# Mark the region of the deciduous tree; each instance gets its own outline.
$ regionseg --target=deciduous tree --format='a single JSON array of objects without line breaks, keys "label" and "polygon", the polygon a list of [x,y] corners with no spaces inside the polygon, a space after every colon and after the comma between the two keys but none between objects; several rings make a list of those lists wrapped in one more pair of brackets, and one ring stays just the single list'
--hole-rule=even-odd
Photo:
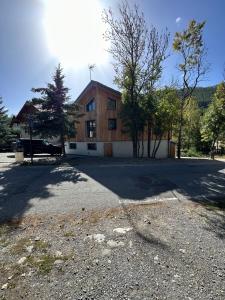
[{"label": "deciduous tree", "polygon": [[201,132],[203,141],[206,141],[211,143],[211,157],[214,158],[214,150],[215,144],[218,140],[222,141],[225,137],[224,138],[225,126],[225,83],[223,82],[217,86],[217,89],[214,95],[212,103],[209,106],[204,115],[202,122],[202,127]]},{"label": "deciduous tree", "polygon": [[205,55],[206,53],[203,38],[203,30],[206,22],[197,23],[194,19],[189,24],[187,29],[181,32],[176,32],[173,43],[173,49],[181,56],[181,61],[178,68],[181,73],[182,79],[180,97],[180,108],[179,127],[178,134],[177,155],[179,159],[181,157],[182,139],[183,132],[184,118],[184,114],[185,102],[187,98],[191,97],[200,80],[202,79],[206,72],[208,67],[205,61]]}]

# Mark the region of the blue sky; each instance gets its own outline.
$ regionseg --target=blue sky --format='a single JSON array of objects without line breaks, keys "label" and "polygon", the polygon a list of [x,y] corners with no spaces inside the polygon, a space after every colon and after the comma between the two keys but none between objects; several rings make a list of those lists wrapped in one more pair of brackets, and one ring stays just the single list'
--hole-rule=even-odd
[{"label": "blue sky", "polygon": [[[51,76],[58,62],[62,63],[66,77],[66,84],[70,89],[71,98],[75,99],[89,81],[88,63],[96,63],[92,78],[115,88],[113,81],[114,74],[110,57],[102,51],[108,46],[102,43],[100,36],[104,30],[99,20],[100,12],[103,8],[111,7],[115,8],[118,1],[112,0],[0,0],[0,94],[3,98],[4,103],[10,113],[16,114],[25,101],[34,97],[30,88],[43,86],[51,80]],[[191,18],[200,21],[207,20],[204,36],[208,52],[207,59],[211,66],[206,79],[201,85],[214,85],[222,80],[223,67],[225,62],[225,20],[224,16],[225,4],[224,0],[187,0],[135,0],[143,10],[148,23],[152,24],[161,30],[167,27],[171,34],[171,42],[175,32],[184,29]],[[175,68],[179,58],[171,51],[171,55],[167,61],[161,84],[169,83],[173,79],[180,78]],[[53,1],[58,1],[58,6],[54,9]],[[63,39],[63,48],[59,43]]]}]

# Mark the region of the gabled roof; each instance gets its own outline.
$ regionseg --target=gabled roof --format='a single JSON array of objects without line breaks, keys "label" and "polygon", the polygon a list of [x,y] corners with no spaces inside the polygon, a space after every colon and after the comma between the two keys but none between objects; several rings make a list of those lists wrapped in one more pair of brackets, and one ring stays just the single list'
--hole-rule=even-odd
[{"label": "gabled roof", "polygon": [[91,80],[85,88],[77,98],[75,101],[75,102],[79,101],[82,97],[91,87],[95,87],[99,86],[101,88],[106,89],[110,91],[119,95],[120,95],[122,94],[118,91],[101,83],[97,81]]},{"label": "gabled roof", "polygon": [[16,123],[22,123],[27,121],[27,115],[37,113],[35,112],[39,111],[39,106],[37,105],[35,105],[29,101],[26,101],[21,109],[17,115],[12,119],[11,124]]}]

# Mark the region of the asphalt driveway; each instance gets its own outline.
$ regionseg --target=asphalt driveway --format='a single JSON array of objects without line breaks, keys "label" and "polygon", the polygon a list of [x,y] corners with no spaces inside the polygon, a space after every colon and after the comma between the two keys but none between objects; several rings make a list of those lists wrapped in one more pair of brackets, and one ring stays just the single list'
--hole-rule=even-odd
[{"label": "asphalt driveway", "polygon": [[29,214],[40,214],[77,213],[83,210],[94,210],[120,206],[121,204],[160,201],[170,201],[191,200],[199,202],[206,201],[216,201],[220,203],[225,203],[225,162],[221,161],[199,160],[175,160],[147,161],[121,160],[111,159],[111,160],[88,158],[74,158],[64,162],[60,165],[42,166],[16,166],[3,164],[0,168],[0,216],[1,220],[14,218]]}]

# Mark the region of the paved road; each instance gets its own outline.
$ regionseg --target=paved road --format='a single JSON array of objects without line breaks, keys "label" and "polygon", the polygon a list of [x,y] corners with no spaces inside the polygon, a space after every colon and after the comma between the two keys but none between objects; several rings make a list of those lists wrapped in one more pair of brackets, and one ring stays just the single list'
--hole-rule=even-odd
[{"label": "paved road", "polygon": [[212,161],[206,160],[158,161],[148,162],[144,161],[122,160],[112,160],[90,159],[81,158],[79,159],[72,159],[59,166],[8,166],[4,164],[0,166],[0,219],[19,217],[25,214],[36,213],[47,213],[45,214],[79,212],[83,209],[99,209],[118,206],[122,203],[132,202],[165,200],[168,201],[178,199],[191,199],[195,201],[212,200],[225,202],[225,162]]}]

